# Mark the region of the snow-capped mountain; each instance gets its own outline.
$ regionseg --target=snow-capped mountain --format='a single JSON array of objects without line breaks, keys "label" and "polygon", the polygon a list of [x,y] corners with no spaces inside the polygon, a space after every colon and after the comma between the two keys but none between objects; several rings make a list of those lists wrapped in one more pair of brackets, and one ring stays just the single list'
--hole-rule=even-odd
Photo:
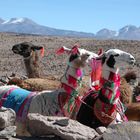
[{"label": "snow-capped mountain", "polygon": [[128,25],[122,28],[118,31],[114,31],[107,29],[106,28],[102,29],[95,34],[93,33],[80,32],[67,30],[57,29],[45,26],[40,25],[28,18],[12,18],[8,20],[4,20],[0,18],[0,32],[12,32],[26,34],[33,34],[44,35],[61,36],[79,37],[87,37],[99,39],[119,39],[136,40],[140,40],[140,27],[137,27],[133,25]]},{"label": "snow-capped mountain", "polygon": [[124,27],[119,30],[119,33],[118,38],[123,39],[131,39],[138,40],[136,39],[140,40],[140,27],[137,27],[133,25],[128,25]]},{"label": "snow-capped mountain", "polygon": [[22,23],[27,24],[37,24],[31,20],[27,18],[11,18],[11,19],[4,21],[1,23],[2,25],[13,24],[24,24]]},{"label": "snow-capped mountain", "polygon": [[59,36],[63,36],[80,37],[94,37],[94,34],[90,33],[78,32],[74,31],[64,30],[52,28],[45,26],[40,25],[31,20],[27,18],[11,18],[11,19],[1,22],[0,23],[0,32],[11,32],[20,33],[31,34],[48,35]]}]

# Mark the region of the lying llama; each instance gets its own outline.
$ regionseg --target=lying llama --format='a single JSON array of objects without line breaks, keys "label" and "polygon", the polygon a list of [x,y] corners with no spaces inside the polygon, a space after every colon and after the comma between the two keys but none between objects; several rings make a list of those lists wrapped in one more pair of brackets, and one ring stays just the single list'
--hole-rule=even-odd
[{"label": "lying llama", "polygon": [[27,77],[32,78],[42,77],[41,76],[41,71],[42,73],[39,63],[40,60],[39,59],[38,50],[41,50],[41,56],[45,55],[44,54],[44,48],[41,46],[37,46],[29,42],[23,42],[18,44],[17,44],[12,47],[12,51],[16,54],[18,54],[22,56],[23,56],[24,60],[24,62],[27,74]]},{"label": "lying llama", "polygon": [[[57,53],[61,53],[65,52],[70,55],[67,68],[65,73],[61,79],[61,88],[57,90],[53,91],[43,91],[36,94],[36,92],[31,92],[23,89],[16,86],[1,86],[0,89],[0,107],[3,106],[9,108],[11,108],[16,111],[18,123],[22,124],[19,122],[26,122],[26,117],[28,113],[37,113],[48,116],[55,116],[53,115],[62,116],[67,116],[72,118],[72,111],[74,108],[77,96],[78,96],[78,91],[80,87],[82,79],[83,73],[83,69],[88,61],[86,61],[92,57],[96,58],[98,55],[79,48],[75,46],[71,49],[69,49],[65,47],[61,48]],[[25,126],[24,124],[22,123],[24,127]]]},{"label": "lying llama", "polygon": [[56,89],[60,86],[60,82],[56,79],[52,77],[47,77],[43,78],[43,74],[41,74],[42,72],[40,65],[40,61],[39,57],[38,50],[41,50],[41,56],[43,56],[44,52],[44,48],[40,46],[36,46],[29,42],[23,42],[18,44],[17,44],[12,47],[12,51],[16,54],[23,56],[26,70],[28,79],[23,80],[17,77],[9,78],[10,79],[8,83],[6,84],[11,85],[16,85],[22,88],[32,91],[37,91],[48,90],[52,90]]},{"label": "lying llama", "polygon": [[81,106],[77,116],[77,120],[82,123],[91,127],[96,128],[100,126],[107,126],[112,123],[119,123],[127,120],[124,113],[124,109],[123,105],[120,100],[120,93],[119,88],[120,84],[119,67],[119,62],[126,62],[131,63],[131,64],[135,62],[135,58],[130,54],[126,52],[116,49],[111,49],[103,53],[100,57],[95,60],[95,59],[92,61],[98,61],[97,68],[97,78],[94,77],[94,82],[91,89],[85,96],[83,99],[83,102]]},{"label": "lying llama", "polygon": [[[136,80],[137,76],[134,71],[129,71],[131,72],[127,72],[123,77],[122,79],[121,77],[121,84],[120,88],[121,96],[120,96],[121,98],[120,99],[125,106],[126,106],[126,110],[125,113],[129,121],[131,120],[134,121],[140,121],[140,107],[139,98],[137,98],[140,93],[140,89],[139,85],[136,84],[137,80],[137,78]],[[136,81],[135,84],[138,85],[134,87],[134,90],[131,89],[130,86],[129,82],[133,81],[131,80]]]},{"label": "lying llama", "polygon": [[129,120],[136,121],[140,121],[140,102],[139,104],[140,98],[139,99],[140,95],[140,82],[135,88],[135,92],[136,98],[134,95],[135,99],[135,102],[130,102],[129,104],[125,104],[127,108],[125,113],[128,119]]}]

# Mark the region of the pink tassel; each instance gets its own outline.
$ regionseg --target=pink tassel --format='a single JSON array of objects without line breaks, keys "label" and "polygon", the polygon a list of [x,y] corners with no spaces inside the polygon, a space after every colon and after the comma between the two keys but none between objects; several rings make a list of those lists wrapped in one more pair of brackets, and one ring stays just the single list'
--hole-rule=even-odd
[{"label": "pink tassel", "polygon": [[79,77],[83,76],[82,75],[82,73],[81,69],[77,69],[76,71],[76,75]]}]

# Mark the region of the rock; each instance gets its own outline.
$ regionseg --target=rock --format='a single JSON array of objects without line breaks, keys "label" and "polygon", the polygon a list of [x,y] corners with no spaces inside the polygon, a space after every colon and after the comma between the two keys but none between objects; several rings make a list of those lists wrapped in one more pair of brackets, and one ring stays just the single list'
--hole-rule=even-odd
[{"label": "rock", "polygon": [[54,134],[62,138],[62,139],[69,140],[91,140],[95,138],[97,136],[99,136],[99,134],[93,129],[82,124],[81,124],[78,122],[65,117],[47,116],[43,116],[39,114],[36,114],[32,113],[28,115],[27,123],[29,130],[28,130],[31,134],[33,136],[42,136],[50,134]]},{"label": "rock", "polygon": [[107,128],[106,132],[102,135],[102,140],[139,140],[140,138],[140,122],[131,121],[129,122],[125,122],[121,124],[111,125]]},{"label": "rock", "polygon": [[106,131],[106,127],[102,126],[97,128],[96,129],[97,133],[101,134],[100,135],[104,133]]},{"label": "rock", "polygon": [[16,136],[16,126],[10,126],[5,128],[1,131],[0,132],[0,139],[1,139],[4,138],[2,139],[6,138],[7,139],[13,137],[11,136]]},{"label": "rock", "polygon": [[0,130],[1,130],[9,126],[11,126],[15,125],[16,116],[15,112],[11,109],[10,108],[6,108],[2,107],[0,110]]}]

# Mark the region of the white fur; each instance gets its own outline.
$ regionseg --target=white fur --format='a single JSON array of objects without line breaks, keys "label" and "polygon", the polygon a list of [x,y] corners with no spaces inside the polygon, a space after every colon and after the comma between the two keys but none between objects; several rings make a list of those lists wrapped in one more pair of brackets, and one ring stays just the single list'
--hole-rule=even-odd
[{"label": "white fur", "polygon": [[107,58],[109,58],[110,55],[118,55],[116,54],[120,55],[115,57],[116,63],[117,64],[119,64],[121,62],[125,63],[123,62],[130,63],[135,63],[136,59],[135,61],[134,55],[133,57],[131,54],[121,50],[117,49],[110,49],[104,53]]}]

